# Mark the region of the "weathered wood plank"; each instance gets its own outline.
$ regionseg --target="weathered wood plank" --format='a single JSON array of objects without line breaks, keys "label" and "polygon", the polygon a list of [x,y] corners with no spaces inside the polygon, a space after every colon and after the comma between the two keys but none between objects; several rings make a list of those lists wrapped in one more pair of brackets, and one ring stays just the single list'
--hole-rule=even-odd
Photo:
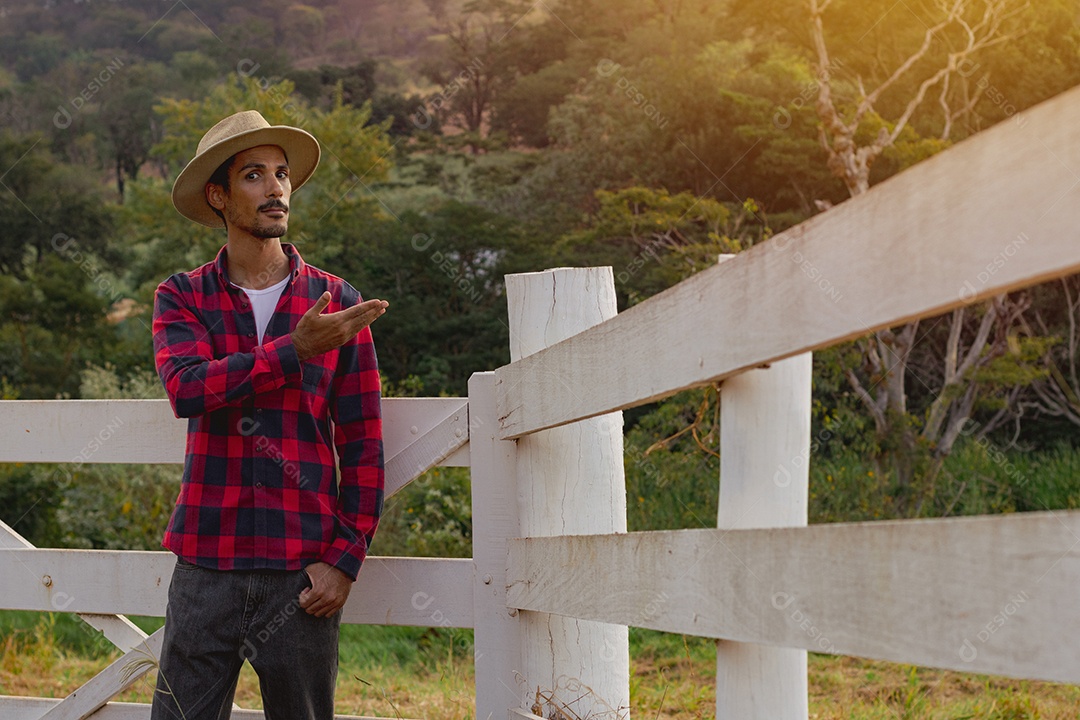
[{"label": "weathered wood plank", "polygon": [[[105,613],[163,617],[175,556],[167,552],[88,550],[0,549],[0,574],[5,580],[0,602],[4,609]],[[473,626],[472,597],[473,568],[471,559],[392,558],[368,557],[342,614],[344,623],[428,626],[469,627]],[[417,599],[424,595],[440,597],[438,613]]]},{"label": "weathered wood plank", "polygon": [[[0,401],[0,462],[113,463],[183,463],[187,421],[175,418],[166,400],[25,400],[21,401]],[[384,456],[389,458],[399,454],[416,439],[423,436],[449,415],[464,411],[466,401],[462,398],[385,398],[383,402],[384,424]],[[448,457],[443,464],[449,466],[468,466],[468,451],[462,448]]]},{"label": "weathered wood plank", "polygon": [[469,442],[469,420],[468,405],[466,404],[455,410],[429,430],[413,439],[411,443],[385,462],[385,496],[390,497],[427,470],[437,466]]},{"label": "weathered wood plank", "polygon": [[[61,699],[51,698],[21,697],[0,695],[0,716],[5,720],[40,720],[45,712],[60,703]],[[151,706],[147,704],[113,702],[106,705],[93,715],[93,720],[148,720]],[[242,710],[234,709],[231,716],[235,720],[266,720],[262,710]],[[366,716],[337,715],[335,720],[384,720],[386,719]]]},{"label": "weathered wood plank", "polygon": [[[521,537],[565,535],[626,532],[626,488],[624,474],[622,413],[615,413],[519,439],[516,451],[516,486]],[[520,646],[522,650],[521,686],[534,696],[520,706],[531,707],[538,688],[550,698],[542,714],[552,714],[547,706],[575,701],[571,710],[581,717],[614,717],[629,708],[630,669],[628,635],[626,627],[545,613],[519,614]],[[617,303],[612,269],[608,267],[558,269],[506,276],[511,360],[528,356],[617,314]]]},{"label": "weathered wood plank", "polygon": [[[425,436],[448,417],[456,415],[467,424],[467,400],[463,398],[433,398],[383,398],[382,403],[384,418],[384,457],[391,458],[403,452],[419,438]],[[448,467],[469,467],[469,453],[467,444],[457,449],[438,464]]]},{"label": "weathered wood plank", "polygon": [[516,473],[517,443],[499,440],[496,436],[498,425],[495,416],[494,377],[489,373],[474,373],[469,381],[470,451],[474,466],[471,472],[471,492],[474,521],[473,530],[474,589],[473,596],[475,618],[474,647],[476,718],[486,720],[501,718],[508,709],[519,707],[526,691],[519,682],[523,659],[520,623],[516,611],[512,616],[506,605],[506,558],[509,539],[520,535]]},{"label": "weathered wood plank", "polygon": [[692,530],[611,535],[520,539],[510,542],[508,603],[514,607],[674,632],[974,672],[1074,683],[1080,682],[1080,619],[1075,602],[1080,580],[1080,511],[933,520],[915,520],[751,530]]},{"label": "weathered wood plank", "polygon": [[[720,477],[717,527],[722,530],[776,527],[807,526],[808,514],[812,365],[810,353],[775,362],[770,368],[750,370],[726,381],[720,389]],[[808,716],[808,671],[806,650],[727,641],[717,642],[716,717],[744,720],[805,720]]]},{"label": "weathered wood plank", "polygon": [[150,671],[155,668],[154,664],[160,656],[164,633],[164,627],[152,634],[141,643],[116,660],[82,686],[70,694],[58,704],[49,709],[41,716],[42,720],[85,720],[102,707],[118,694],[131,687]]},{"label": "weathered wood plank", "polygon": [[[81,619],[92,627],[102,632],[105,637],[123,652],[127,652],[146,639],[147,635],[124,616],[111,614],[90,614],[85,613],[78,615]],[[29,549],[34,547],[31,543],[4,522],[0,520],[0,549]]]},{"label": "weathered wood plank", "polygon": [[496,370],[498,407],[504,439],[643,403],[805,351],[826,347],[873,330],[940,313],[969,302],[1080,270],[1080,201],[1080,91],[1079,87],[1025,112],[1025,123],[1004,122],[965,141],[721,265],[706,270],[602,324],[536,354]]}]

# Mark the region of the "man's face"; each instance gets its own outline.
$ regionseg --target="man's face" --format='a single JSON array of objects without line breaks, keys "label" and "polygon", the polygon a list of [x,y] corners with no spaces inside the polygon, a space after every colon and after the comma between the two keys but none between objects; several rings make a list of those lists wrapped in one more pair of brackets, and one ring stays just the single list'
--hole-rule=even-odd
[{"label": "man's face", "polygon": [[237,229],[258,238],[279,238],[287,233],[291,185],[287,160],[282,149],[277,146],[265,145],[249,149],[237,154],[229,171],[230,188],[227,193],[218,185],[209,185],[207,189],[208,201],[223,213],[230,231]]}]

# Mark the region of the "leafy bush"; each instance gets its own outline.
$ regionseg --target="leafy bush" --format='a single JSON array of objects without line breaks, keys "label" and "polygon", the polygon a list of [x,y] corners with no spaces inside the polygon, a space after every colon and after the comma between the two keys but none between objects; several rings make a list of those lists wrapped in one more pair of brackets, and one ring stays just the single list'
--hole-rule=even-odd
[{"label": "leafy bush", "polygon": [[463,468],[437,468],[421,476],[387,501],[385,511],[373,545],[373,552],[383,556],[472,557],[472,524],[471,491],[468,470]]}]

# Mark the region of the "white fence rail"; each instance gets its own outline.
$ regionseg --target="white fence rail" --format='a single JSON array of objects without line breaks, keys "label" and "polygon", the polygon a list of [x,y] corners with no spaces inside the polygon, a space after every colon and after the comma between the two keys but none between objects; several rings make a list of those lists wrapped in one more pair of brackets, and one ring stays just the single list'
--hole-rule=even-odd
[{"label": "white fence rail", "polygon": [[1077,213],[1080,176],[1080,94],[1079,87],[1023,113],[1024,123],[1004,122],[928,160],[718,266],[706,270],[601,325],[496,371],[498,408],[504,439],[614,410],[625,409],[806,351],[823,348],[874,330],[933,315],[976,300],[1080,270]]},{"label": "white fence rail", "polygon": [[[156,657],[160,650],[160,631],[148,637],[124,615],[164,616],[174,556],[165,552],[37,549],[0,522],[0,576],[5,579],[0,595],[0,608],[75,613],[92,625],[126,654],[65,699],[0,697],[0,718],[148,718],[149,705],[107,702],[153,669],[150,664],[133,671],[139,659]],[[182,463],[187,420],[176,420],[166,400],[159,400],[0,401],[0,462],[115,463]],[[473,563],[470,559],[386,558],[368,557],[341,616],[344,623],[473,628]],[[467,402],[461,398],[396,398],[383,401],[387,497],[433,466],[469,466]],[[233,718],[262,718],[262,712],[234,709]]]},{"label": "white fence rail", "polygon": [[[596,720],[628,718],[627,625],[720,638],[717,709],[719,717],[805,719],[805,650],[843,653],[931,666],[1080,683],[1080,624],[1073,599],[1080,582],[1080,512],[800,527],[805,521],[806,467],[779,480],[776,472],[806,458],[808,409],[803,401],[810,350],[1080,269],[1080,89],[1024,113],[1025,123],[1003,123],[882,184],[877,188],[609,320],[603,308],[612,291],[610,271],[565,269],[515,277],[511,321],[515,362],[470,380],[468,407],[461,399],[386,400],[387,481],[393,490],[438,462],[472,467],[474,557],[470,560],[370,558],[345,612],[345,621],[475,627],[477,718],[521,719],[567,711]],[[619,464],[608,462],[621,438],[621,418],[602,415],[724,379],[720,529],[627,534]],[[161,402],[140,401],[0,402],[0,462],[181,462],[184,427]],[[0,532],[0,607],[78,611],[90,622],[112,613],[162,614],[168,554],[38,550]],[[146,707],[100,702],[68,700],[64,712],[73,717],[146,718]],[[39,719],[57,700],[0,698],[0,716]],[[758,441],[756,427],[783,434],[779,441]]]}]

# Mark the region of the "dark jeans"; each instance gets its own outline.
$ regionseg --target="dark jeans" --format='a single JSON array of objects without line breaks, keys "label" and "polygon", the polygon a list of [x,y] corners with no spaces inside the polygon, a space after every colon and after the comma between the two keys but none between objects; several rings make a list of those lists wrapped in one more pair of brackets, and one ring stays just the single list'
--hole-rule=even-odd
[{"label": "dark jeans", "polygon": [[242,662],[249,661],[258,675],[266,720],[328,720],[334,717],[334,693],[337,671],[340,611],[329,618],[316,618],[299,607],[299,593],[311,584],[306,572],[240,571],[211,571],[178,559],[169,590],[163,645],[151,720],[221,720],[228,719]]}]

